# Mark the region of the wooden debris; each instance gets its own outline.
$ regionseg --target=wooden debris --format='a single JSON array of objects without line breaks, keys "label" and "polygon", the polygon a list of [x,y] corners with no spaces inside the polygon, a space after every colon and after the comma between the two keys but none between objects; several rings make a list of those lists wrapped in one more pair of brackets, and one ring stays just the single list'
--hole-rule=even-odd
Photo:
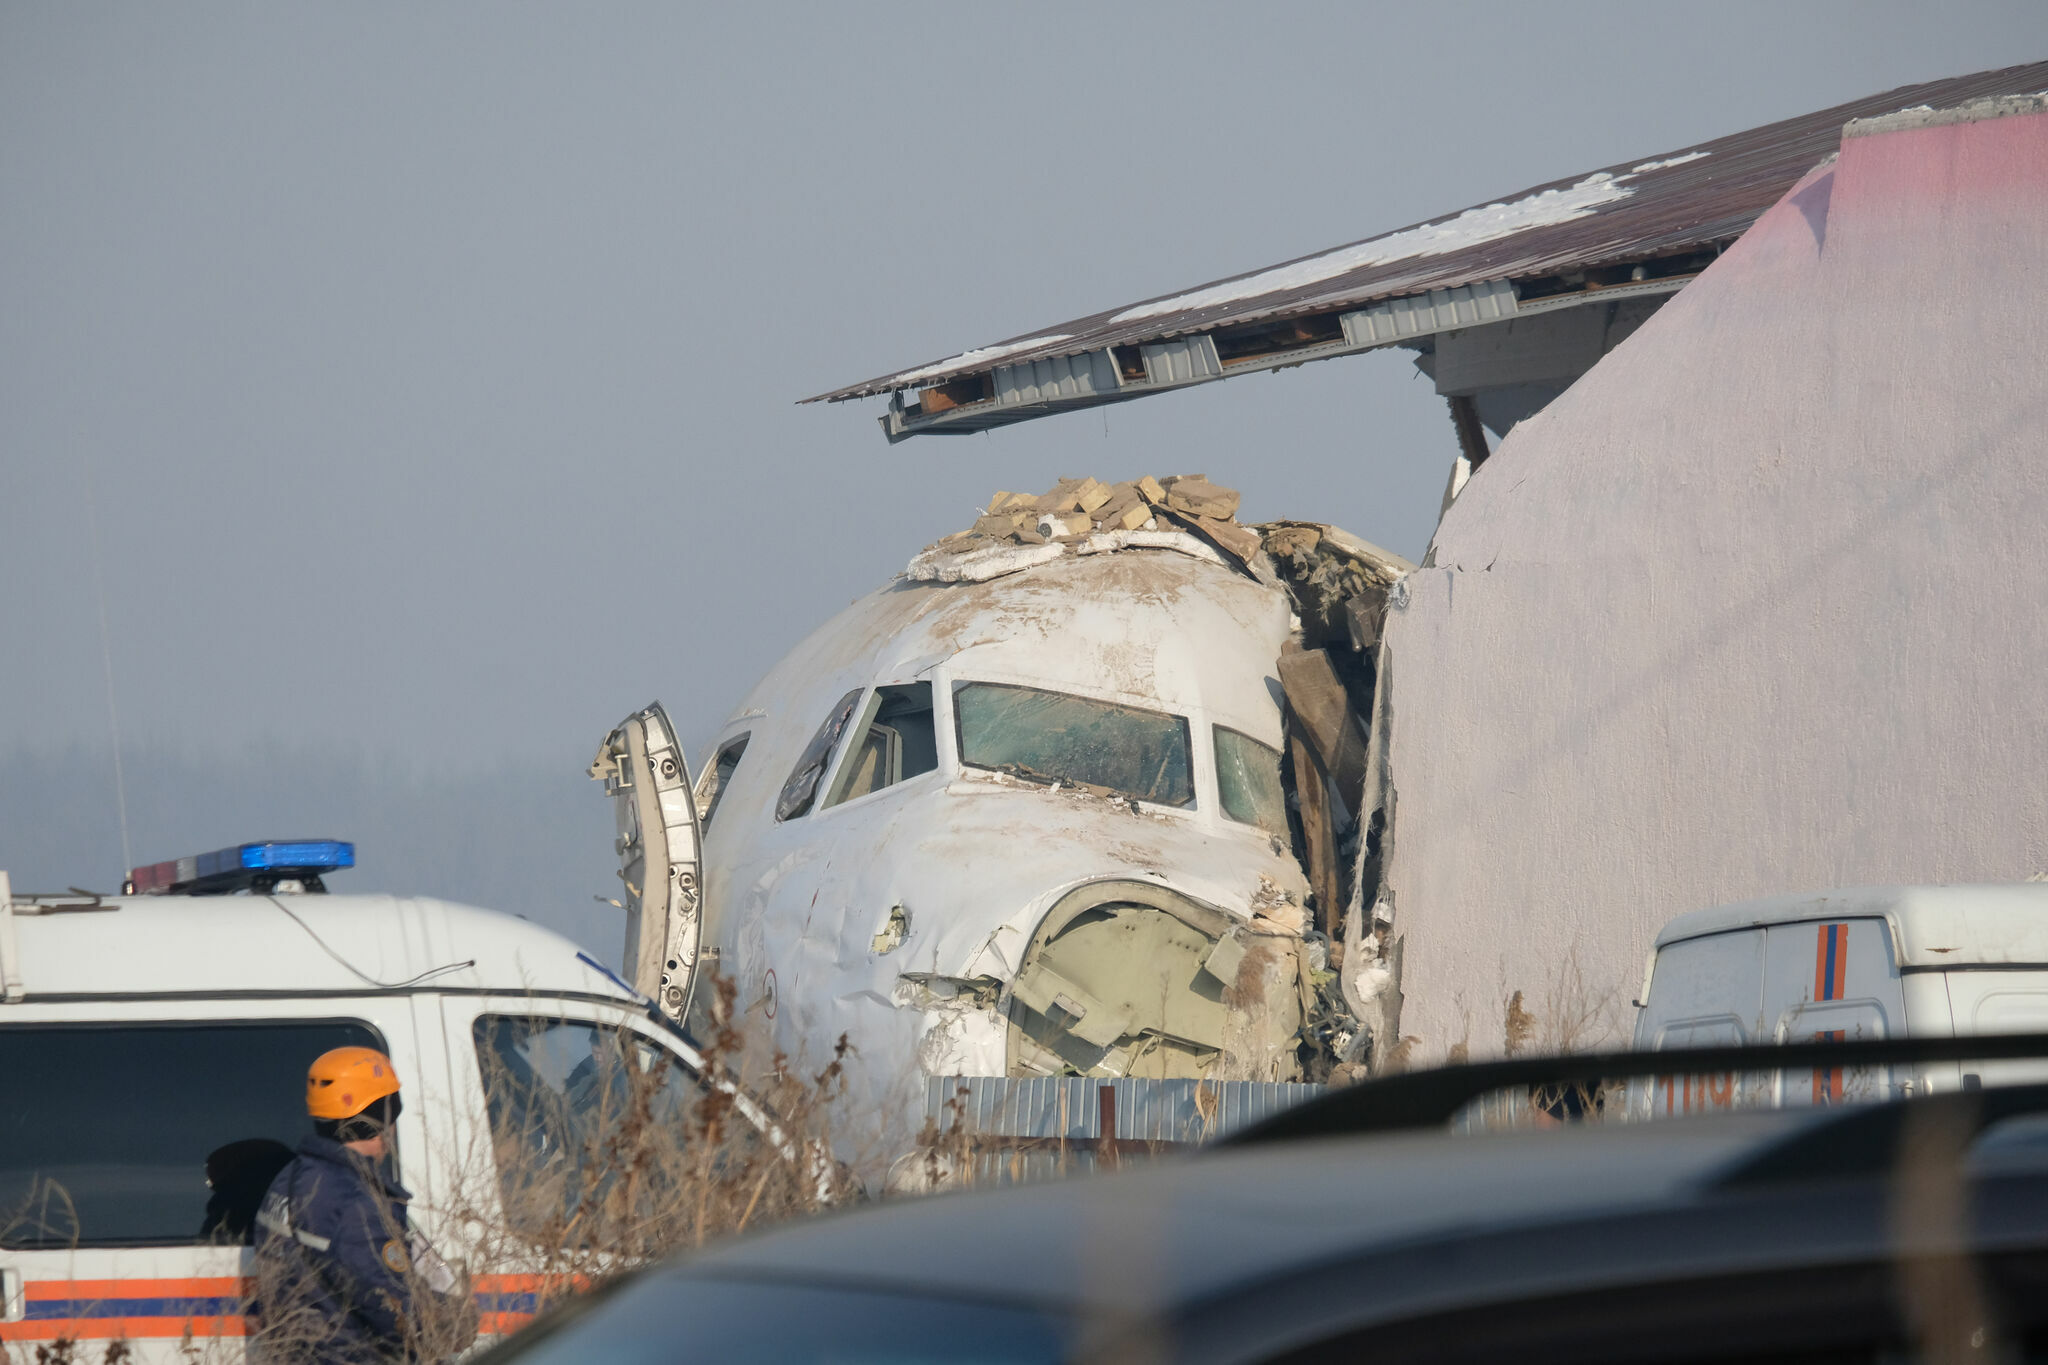
[{"label": "wooden debris", "polygon": [[1170,508],[1198,517],[1221,520],[1234,518],[1239,504],[1239,495],[1236,490],[1216,486],[1200,475],[1176,479],[1167,489],[1167,504]]},{"label": "wooden debris", "polygon": [[1153,518],[1151,508],[1141,501],[1131,503],[1114,518],[1114,529],[1131,530],[1138,530]]},{"label": "wooden debris", "polygon": [[1036,522],[1036,528],[1041,535],[1051,539],[1087,534],[1093,527],[1092,519],[1084,512],[1072,511],[1068,512],[1046,512],[1039,515]]},{"label": "wooden debris", "polygon": [[1276,557],[1296,557],[1312,553],[1321,540],[1321,529],[1312,525],[1292,524],[1281,524],[1267,533],[1265,540],[1266,550]]},{"label": "wooden debris", "polygon": [[1075,481],[1062,480],[1056,487],[1034,500],[1033,509],[1040,513],[1060,513],[1077,511],[1081,508]]},{"label": "wooden debris", "polygon": [[1386,613],[1387,599],[1385,590],[1347,598],[1344,603],[1344,616],[1348,637],[1354,650],[1363,651],[1371,649],[1378,644]]},{"label": "wooden debris", "polygon": [[1022,512],[1002,512],[984,515],[976,520],[973,530],[982,534],[997,538],[1009,536],[1034,520],[1033,514]]},{"label": "wooden debris", "polygon": [[1340,912],[1340,878],[1337,855],[1338,835],[1329,810],[1327,780],[1298,725],[1290,724],[1288,731],[1295,790],[1306,847],[1306,869],[1313,899],[1314,924],[1318,931],[1330,935]]},{"label": "wooden debris", "polygon": [[1231,520],[1186,515],[1183,521],[1215,544],[1228,555],[1248,565],[1259,553],[1262,547],[1261,538],[1258,533]]},{"label": "wooden debris", "polygon": [[1354,812],[1362,806],[1366,771],[1366,739],[1362,725],[1351,708],[1350,697],[1325,650],[1313,649],[1283,654],[1278,660],[1278,672],[1287,703],[1303,739],[1313,747],[1320,767],[1330,776],[1347,807]]},{"label": "wooden debris", "polygon": [[[1211,483],[1203,474],[1159,476],[1146,475],[1110,484],[1093,477],[1060,477],[1053,488],[1039,495],[1002,490],[994,494],[970,531],[947,537],[938,544],[954,549],[975,548],[988,544],[1041,544],[1095,533],[1131,532],[1152,527],[1186,529],[1257,573],[1264,572],[1259,532],[1236,523],[1237,491]],[[1309,528],[1293,536],[1312,547],[1314,532]]]},{"label": "wooden debris", "polygon": [[[1097,526],[1106,530],[1133,529],[1151,517],[1150,509],[1130,483],[1120,483],[1110,487],[1108,500],[1092,511]],[[1140,509],[1143,514],[1134,523],[1129,520],[1131,509]]]}]

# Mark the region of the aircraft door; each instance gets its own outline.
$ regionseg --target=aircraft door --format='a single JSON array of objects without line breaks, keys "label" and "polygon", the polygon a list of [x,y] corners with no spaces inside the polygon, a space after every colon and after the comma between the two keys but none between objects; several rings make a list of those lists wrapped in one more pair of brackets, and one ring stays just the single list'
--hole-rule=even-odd
[{"label": "aircraft door", "polygon": [[685,1017],[696,976],[702,930],[701,827],[685,758],[663,707],[657,702],[629,717],[605,737],[588,772],[613,799],[618,836],[615,842],[627,914],[624,966],[634,988],[654,998],[665,1015],[679,1022]]}]

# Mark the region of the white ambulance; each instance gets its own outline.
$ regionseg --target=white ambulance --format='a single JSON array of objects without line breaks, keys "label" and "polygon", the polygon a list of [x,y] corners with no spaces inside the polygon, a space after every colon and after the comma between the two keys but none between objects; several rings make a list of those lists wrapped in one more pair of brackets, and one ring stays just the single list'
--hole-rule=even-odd
[{"label": "white ambulance", "polygon": [[[2048,883],[1875,887],[1780,896],[1701,910],[1675,918],[1659,933],[1647,967],[1634,1041],[1638,1050],[1823,1040],[2048,1031]],[[2042,1066],[2034,1062],[1950,1063],[1865,1071],[1666,1077],[1634,1096],[1638,1115],[1645,1101],[1655,1115],[1752,1104],[1814,1104],[2044,1079]]]},{"label": "white ambulance", "polygon": [[[243,845],[195,860],[138,870],[130,888],[168,887],[174,894],[15,897],[0,874],[0,1358],[61,1339],[88,1344],[123,1339],[136,1362],[239,1356],[240,1304],[250,1267],[247,1227],[263,1185],[308,1131],[304,1076],[311,1060],[336,1045],[372,1046],[392,1056],[405,1089],[396,1145],[397,1178],[413,1192],[413,1223],[444,1248],[461,1248],[463,1229],[444,1225],[452,1185],[499,1157],[487,1129],[505,1107],[506,1075],[563,1098],[603,1041],[677,1099],[701,1095],[702,1058],[632,988],[566,938],[513,916],[444,901],[375,895],[287,894],[354,860],[345,842]],[[505,1331],[533,1312],[535,1282],[503,1274],[475,1282],[485,1332]],[[739,1108],[759,1125],[767,1120],[743,1097]]]}]

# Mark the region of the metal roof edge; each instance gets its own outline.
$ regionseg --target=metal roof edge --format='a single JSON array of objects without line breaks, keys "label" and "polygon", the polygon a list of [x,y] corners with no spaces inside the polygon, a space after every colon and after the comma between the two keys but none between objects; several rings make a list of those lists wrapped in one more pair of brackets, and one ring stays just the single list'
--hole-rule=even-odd
[{"label": "metal roof edge", "polygon": [[[1325,318],[1440,290],[1505,284],[1715,247],[1739,237],[1762,207],[1751,202],[1759,180],[1790,173],[1808,145],[1826,139],[1832,154],[1843,136],[2038,111],[2048,93],[2012,93],[2048,80],[2048,63],[2035,62],[1913,83],[1700,142],[1685,150],[1533,186],[1515,195],[1117,308],[1108,309],[1002,342],[801,399],[799,403],[840,402],[995,378],[1001,369],[1128,351],[1177,339],[1194,343],[1227,329],[1256,328],[1278,320]],[[1465,247],[1422,252],[1440,269],[1387,272],[1388,262],[1350,267],[1330,276],[1326,290],[1280,286],[1217,303],[1197,296],[1476,213],[1594,180],[1631,180],[1652,177],[1631,191],[1667,216],[1611,203],[1519,229],[1498,241],[1528,242],[1521,254],[1492,250],[1492,237]],[[1100,393],[1063,395],[1060,401],[1000,403],[971,394],[946,394],[943,414],[892,413],[881,420],[891,441],[912,435],[973,431],[1113,400]],[[1360,350],[1348,336],[1309,353],[1231,363],[1227,373],[1247,373]],[[1940,101],[1965,98],[1950,111],[1924,105],[1898,110],[1904,100]],[[1690,231],[1667,215],[1675,201],[1694,214]],[[1141,382],[1118,399],[1185,385]],[[1544,311],[1572,306],[1555,294],[1527,305]],[[1659,277],[1636,292],[1669,293],[1675,287]],[[1146,308],[1184,298],[1190,306],[1162,312]],[[1561,223],[1580,223],[1555,242]]]},{"label": "metal roof edge", "polygon": [[2012,116],[2048,112],[2048,90],[2031,94],[1988,97],[1945,108],[1922,106],[1874,117],[1851,120],[1844,125],[1843,136],[1849,138],[1983,121]]},{"label": "metal roof edge", "polygon": [[[1249,373],[1256,373],[1421,341],[1445,331],[1509,320],[1523,311],[1549,311],[1644,293],[1672,292],[1692,276],[1593,290],[1521,305],[1511,280],[1498,279],[1383,298],[1336,312],[1342,338],[1275,351],[1255,358],[1225,360],[1218,355],[1213,332],[1202,331],[1099,348],[1089,353],[1091,384],[1061,387],[1053,397],[1039,396],[1049,383],[1040,368],[1066,361],[1071,372],[1073,355],[1023,358],[989,369],[991,397],[928,414],[903,406],[899,390],[825,397],[828,402],[892,392],[896,398],[878,419],[890,443],[925,434],[969,434],[1061,412],[1097,407]],[[1125,376],[1114,352],[1137,352],[1145,366],[1144,378]]]}]

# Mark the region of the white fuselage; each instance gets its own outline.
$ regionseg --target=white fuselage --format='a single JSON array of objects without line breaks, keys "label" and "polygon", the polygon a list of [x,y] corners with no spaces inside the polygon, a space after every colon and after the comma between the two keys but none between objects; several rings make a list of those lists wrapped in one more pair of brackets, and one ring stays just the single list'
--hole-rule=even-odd
[{"label": "white fuselage", "polygon": [[[1213,728],[1226,727],[1277,752],[1283,731],[1275,662],[1292,627],[1287,596],[1227,566],[1167,550],[1069,557],[980,584],[894,583],[854,603],[771,670],[717,735],[699,772],[742,735],[748,742],[705,831],[705,941],[734,985],[747,1028],[767,1027],[776,1046],[814,1071],[843,1034],[857,1051],[854,1084],[863,1100],[908,1100],[927,1074],[1004,1075],[1016,1064],[1003,1010],[952,992],[960,980],[1012,982],[1047,909],[1088,883],[1146,883],[1248,923],[1261,903],[1299,906],[1307,890],[1284,837],[1228,816],[1219,797]],[[962,763],[954,688],[969,681],[1011,684],[1184,718],[1190,740],[1192,799],[1178,806],[1120,799],[1068,785],[1052,786]],[[928,682],[937,764],[922,774],[828,805],[853,745],[842,739],[807,813],[777,820],[777,801],[816,730],[850,692]]]}]

